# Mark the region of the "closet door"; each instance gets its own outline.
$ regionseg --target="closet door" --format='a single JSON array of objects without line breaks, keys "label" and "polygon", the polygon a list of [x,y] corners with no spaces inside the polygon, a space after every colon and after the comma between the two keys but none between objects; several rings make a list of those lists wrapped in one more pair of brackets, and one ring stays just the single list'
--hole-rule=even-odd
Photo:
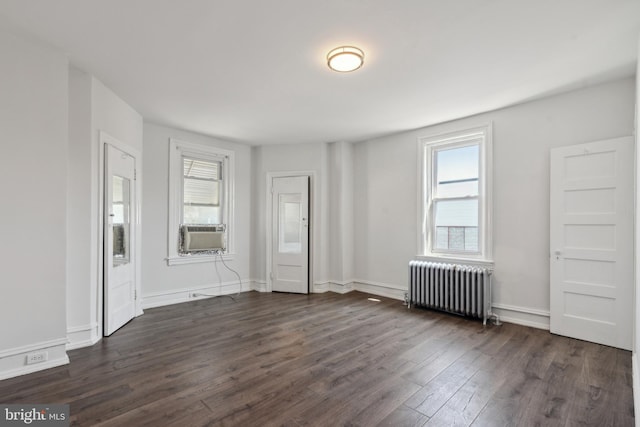
[{"label": "closet door", "polygon": [[633,179],[634,146],[632,137],[627,137],[552,149],[551,154],[550,206],[550,310],[551,332],[558,334],[629,350],[632,346],[633,307],[634,206]]}]

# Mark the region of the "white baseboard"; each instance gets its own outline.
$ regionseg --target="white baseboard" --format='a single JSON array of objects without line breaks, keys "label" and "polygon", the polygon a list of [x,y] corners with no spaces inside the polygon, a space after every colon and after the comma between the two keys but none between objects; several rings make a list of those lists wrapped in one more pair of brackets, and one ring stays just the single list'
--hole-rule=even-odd
[{"label": "white baseboard", "polygon": [[99,341],[101,338],[98,332],[98,324],[94,322],[90,324],[67,328],[67,336],[68,342],[66,345],[66,350],[71,350],[91,346]]},{"label": "white baseboard", "polygon": [[[157,307],[197,300],[223,295],[232,295],[241,292],[252,291],[252,281],[248,280],[242,280],[242,289],[239,289],[240,283],[236,281],[234,282],[225,282],[221,284],[215,284],[183,289],[171,290],[169,291],[143,295],[142,300],[142,308],[144,309]],[[194,296],[194,294],[205,294],[209,296]]]},{"label": "white baseboard", "polygon": [[267,286],[267,282],[265,281],[251,280],[251,290],[253,290],[259,292],[268,292]]},{"label": "white baseboard", "polygon": [[314,282],[312,289],[312,293],[316,293],[333,292],[343,294],[347,293],[353,290],[354,281],[343,281],[345,282],[337,281],[323,281],[321,282]]},{"label": "white baseboard", "polygon": [[493,312],[499,316],[501,321],[547,330],[550,330],[550,315],[549,311],[542,310],[525,307],[496,303],[492,303]]},{"label": "white baseboard", "polygon": [[[65,348],[67,341],[67,337],[38,343],[10,349],[0,352],[0,380],[11,378],[70,363],[66,352]],[[27,355],[34,352],[47,352],[47,360],[43,362],[27,365]]]},{"label": "white baseboard", "polygon": [[355,279],[348,281],[324,281],[314,283],[312,292],[316,293],[333,292],[343,294],[353,291],[357,291],[404,301],[404,295],[407,289],[399,288],[398,286],[376,282]]},{"label": "white baseboard", "polygon": [[361,292],[368,293],[393,299],[404,301],[405,295],[407,291],[406,287],[400,287],[400,286],[376,282],[361,280],[354,280],[354,289]]}]

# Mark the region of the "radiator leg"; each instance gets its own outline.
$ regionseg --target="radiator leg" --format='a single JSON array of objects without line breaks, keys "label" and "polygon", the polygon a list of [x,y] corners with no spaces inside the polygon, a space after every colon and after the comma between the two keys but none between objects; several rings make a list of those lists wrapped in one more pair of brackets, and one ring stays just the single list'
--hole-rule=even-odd
[{"label": "radiator leg", "polygon": [[490,317],[493,318],[494,325],[499,326],[502,324],[498,315],[494,313],[492,313]]},{"label": "radiator leg", "polygon": [[497,326],[503,325],[502,324],[498,315],[494,313],[492,313],[487,317],[486,315],[483,319],[483,326],[486,326],[487,322],[487,320],[492,320],[494,325]]}]

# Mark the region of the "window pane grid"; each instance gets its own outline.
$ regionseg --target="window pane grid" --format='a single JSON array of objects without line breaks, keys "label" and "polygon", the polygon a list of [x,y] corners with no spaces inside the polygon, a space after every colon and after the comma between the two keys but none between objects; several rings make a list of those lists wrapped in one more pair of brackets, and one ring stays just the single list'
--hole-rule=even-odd
[{"label": "window pane grid", "polygon": [[459,252],[478,252],[480,247],[478,227],[479,223],[479,202],[478,197],[470,197],[466,198],[442,199],[434,201],[434,217],[435,238],[433,242],[433,248],[436,250],[449,250]]},{"label": "window pane grid", "polygon": [[431,166],[430,204],[432,208],[430,212],[431,232],[431,250],[435,252],[477,254],[481,252],[480,232],[481,180],[480,154],[482,139],[475,138],[470,141],[459,141],[435,145],[427,152],[431,153],[426,160]]},{"label": "window pane grid", "polygon": [[183,165],[183,183],[182,187],[183,207],[183,214],[182,223],[187,224],[218,224],[222,223],[221,212],[221,195],[222,187],[221,174],[222,164],[218,161],[212,161],[187,157],[183,157],[182,161]]},{"label": "window pane grid", "polygon": [[479,146],[478,144],[459,147],[441,149],[434,151],[434,186],[433,191],[435,197],[453,197],[476,196],[479,194]]},{"label": "window pane grid", "polygon": [[478,227],[437,226],[436,229],[436,236],[435,249],[440,250],[447,250],[461,252],[478,252],[478,246],[479,242],[478,237]]}]

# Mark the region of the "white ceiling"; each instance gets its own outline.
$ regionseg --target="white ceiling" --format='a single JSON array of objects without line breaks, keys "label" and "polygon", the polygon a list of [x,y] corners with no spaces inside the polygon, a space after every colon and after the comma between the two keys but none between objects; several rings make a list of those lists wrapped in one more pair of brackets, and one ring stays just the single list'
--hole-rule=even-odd
[{"label": "white ceiling", "polygon": [[[356,141],[480,113],[538,97],[634,74],[640,31],[640,0],[271,0],[0,0],[0,25],[29,38],[41,40],[66,53],[73,64],[94,75],[150,121],[249,144]],[[356,72],[344,75],[330,71],[325,64],[327,51],[342,44],[356,45],[365,51],[365,66]]]}]

